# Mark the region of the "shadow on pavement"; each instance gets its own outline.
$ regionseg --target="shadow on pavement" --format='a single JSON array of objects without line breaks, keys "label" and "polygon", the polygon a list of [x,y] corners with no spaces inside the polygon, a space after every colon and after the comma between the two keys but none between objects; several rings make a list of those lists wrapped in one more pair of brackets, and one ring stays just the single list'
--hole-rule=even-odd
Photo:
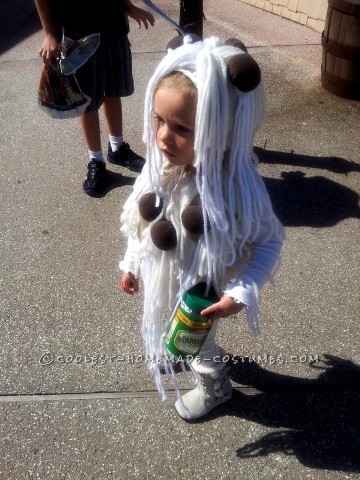
[{"label": "shadow on pavement", "polygon": [[254,147],[254,151],[258,155],[260,163],[291,165],[295,165],[301,167],[322,169],[341,174],[347,174],[353,172],[360,172],[360,165],[354,162],[338,157],[316,157],[290,153],[266,150],[259,147]]},{"label": "shadow on pavement", "polygon": [[[21,42],[42,28],[37,12],[35,11],[29,14],[30,16],[25,18],[23,23],[11,24],[5,22],[10,22],[5,15],[0,15],[0,55],[14,47],[17,44]],[[39,48],[40,50],[40,43]]]},{"label": "shadow on pavement", "polygon": [[[318,228],[330,227],[347,218],[360,218],[359,195],[349,188],[322,176],[309,177],[303,172],[297,170],[292,172],[282,172],[281,179],[263,178],[271,199],[275,213],[284,226],[298,227],[303,226]],[[309,168],[319,168],[346,175],[351,172],[360,172],[360,165],[341,158],[329,157],[321,158],[281,152],[267,151],[257,147],[255,149],[261,163],[292,165]]]},{"label": "shadow on pavement", "polygon": [[298,378],[274,373],[261,368],[259,364],[242,357],[234,357],[232,367],[232,380],[237,383],[254,387],[262,392],[256,395],[245,395],[235,390],[233,399],[209,414],[205,421],[224,415],[234,416],[264,425],[270,428],[278,428],[277,432],[272,432],[253,442],[240,446],[237,450],[238,458],[264,457],[276,453],[295,456],[303,465],[311,468],[351,472],[360,472],[360,413],[359,409],[360,395],[360,367],[350,361],[325,354],[318,362],[312,364],[311,368],[317,368],[322,373],[315,379]]},{"label": "shadow on pavement", "polygon": [[106,196],[111,190],[127,185],[133,186],[137,177],[126,176],[119,173],[108,170],[106,172],[106,185],[102,191],[101,194],[97,195],[98,198],[102,198]]}]

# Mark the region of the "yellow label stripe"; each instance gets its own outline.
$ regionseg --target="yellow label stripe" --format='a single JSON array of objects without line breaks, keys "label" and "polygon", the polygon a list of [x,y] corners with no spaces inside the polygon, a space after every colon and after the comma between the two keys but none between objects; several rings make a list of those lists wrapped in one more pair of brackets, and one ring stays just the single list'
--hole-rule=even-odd
[{"label": "yellow label stripe", "polygon": [[196,322],[192,321],[188,318],[178,309],[176,314],[177,318],[192,329],[210,329],[211,325],[209,321],[207,322]]}]

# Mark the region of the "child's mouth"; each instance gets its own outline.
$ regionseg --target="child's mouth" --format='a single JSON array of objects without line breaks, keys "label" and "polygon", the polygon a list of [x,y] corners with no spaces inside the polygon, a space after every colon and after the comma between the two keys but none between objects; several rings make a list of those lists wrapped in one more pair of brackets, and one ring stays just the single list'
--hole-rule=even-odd
[{"label": "child's mouth", "polygon": [[176,158],[176,156],[167,150],[165,149],[163,149],[162,152],[166,158],[167,157],[170,160],[172,160]]}]

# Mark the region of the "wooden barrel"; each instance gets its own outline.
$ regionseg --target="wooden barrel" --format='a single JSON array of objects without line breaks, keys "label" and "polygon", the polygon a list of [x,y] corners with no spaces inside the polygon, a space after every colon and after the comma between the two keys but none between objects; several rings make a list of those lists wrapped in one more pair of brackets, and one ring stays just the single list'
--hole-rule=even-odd
[{"label": "wooden barrel", "polygon": [[321,77],[322,85],[329,91],[339,96],[355,100],[360,100],[360,0],[328,0],[328,8],[322,40],[323,52],[321,70]]}]

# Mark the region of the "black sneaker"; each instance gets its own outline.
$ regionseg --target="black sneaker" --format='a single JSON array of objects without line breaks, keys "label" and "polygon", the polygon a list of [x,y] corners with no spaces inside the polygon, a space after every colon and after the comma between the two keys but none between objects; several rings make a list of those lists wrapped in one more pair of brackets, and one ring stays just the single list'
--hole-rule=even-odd
[{"label": "black sneaker", "polygon": [[104,187],[106,174],[106,166],[104,162],[100,161],[91,160],[88,164],[88,172],[86,177],[83,183],[83,188],[86,193],[91,196],[96,196],[101,192]]},{"label": "black sneaker", "polygon": [[145,162],[144,158],[132,151],[128,143],[123,142],[120,148],[115,152],[112,151],[110,143],[108,145],[108,154],[107,158],[109,162],[115,164],[123,166],[134,172],[141,172]]}]

